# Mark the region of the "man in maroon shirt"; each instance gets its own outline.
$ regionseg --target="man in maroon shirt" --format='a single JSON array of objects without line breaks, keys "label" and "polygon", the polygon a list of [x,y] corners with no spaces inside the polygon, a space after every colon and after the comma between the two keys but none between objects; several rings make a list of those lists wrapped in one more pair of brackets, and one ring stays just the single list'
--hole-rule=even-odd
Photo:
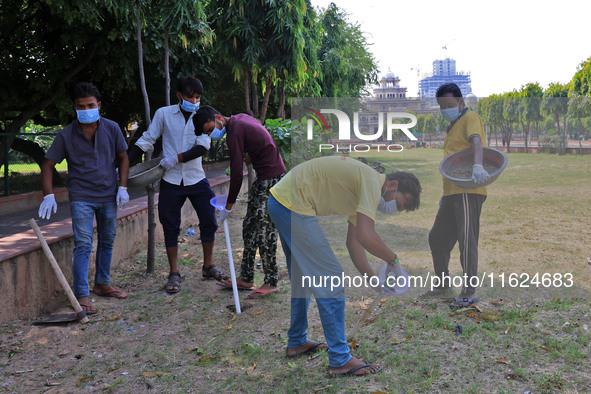
[{"label": "man in maroon shirt", "polygon": [[[252,164],[257,176],[249,192],[247,212],[243,222],[243,233],[244,249],[240,276],[237,280],[238,288],[251,289],[254,283],[254,269],[256,250],[259,249],[265,275],[264,284],[248,297],[254,298],[278,291],[278,277],[276,261],[277,231],[269,216],[266,204],[271,188],[280,180],[286,169],[276,144],[269,133],[257,119],[245,114],[240,114],[229,117],[223,116],[212,107],[204,106],[199,109],[193,119],[196,134],[206,133],[214,139],[219,139],[226,135],[226,142],[230,155],[230,185],[226,207],[220,213],[220,221],[226,219],[231,213],[243,181],[243,163]],[[221,281],[222,286],[231,287],[231,281]]]}]

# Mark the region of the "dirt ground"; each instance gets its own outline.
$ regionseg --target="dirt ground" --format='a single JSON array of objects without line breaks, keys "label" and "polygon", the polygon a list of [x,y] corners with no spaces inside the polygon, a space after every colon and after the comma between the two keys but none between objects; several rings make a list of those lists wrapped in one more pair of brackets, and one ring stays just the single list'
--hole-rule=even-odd
[{"label": "dirt ground", "polygon": [[[338,379],[326,376],[327,353],[287,360],[284,356],[290,305],[289,285],[283,253],[278,247],[281,292],[256,300],[247,300],[248,292],[240,293],[243,314],[232,313],[233,293],[201,278],[202,253],[197,234],[184,236],[179,246],[179,266],[184,279],[180,293],[168,296],[163,290],[168,270],[163,244],[158,244],[155,274],[145,274],[145,249],[112,269],[112,283],[129,293],[125,301],[93,296],[98,312],[86,326],[76,322],[57,325],[36,326],[29,320],[0,325],[0,391],[25,393],[144,392],[474,392],[591,392],[591,306],[590,295],[591,259],[588,248],[589,198],[585,182],[591,161],[544,155],[512,155],[512,165],[491,190],[483,217],[480,272],[494,273],[495,280],[480,288],[478,308],[453,313],[447,308],[451,297],[419,298],[423,289],[413,288],[402,296],[387,298],[350,344],[354,356],[384,365],[384,371],[370,377]],[[425,190],[420,211],[386,217],[377,226],[378,233],[398,252],[409,274],[423,275],[432,270],[426,235],[435,216],[441,181],[436,169],[442,152],[410,153],[393,166],[417,173]],[[516,288],[500,287],[500,274],[533,274],[537,272],[574,273],[575,287]],[[320,221],[347,274],[354,274],[344,243],[345,218],[329,217]],[[346,324],[351,327],[371,302],[373,295],[359,291],[347,291]],[[230,222],[234,260],[238,272],[242,254],[241,221],[246,205],[240,203]],[[309,338],[325,340],[314,301],[309,312]],[[225,272],[229,271],[223,233],[217,233],[214,260]],[[565,206],[578,208],[553,210],[560,187],[569,191],[560,195]],[[68,301],[63,293],[57,294],[51,306],[64,309]],[[460,274],[457,249],[452,252],[452,274]],[[261,285],[264,275],[256,270],[255,285]],[[556,185],[549,187],[544,180],[550,173]],[[568,176],[560,177],[561,172],[568,164]],[[371,261],[377,269],[384,263]]]},{"label": "dirt ground", "polygon": [[[241,293],[243,314],[239,317],[235,316],[232,291],[218,286],[216,281],[202,279],[202,252],[197,226],[188,226],[196,231],[196,235],[181,235],[179,246],[179,266],[183,279],[180,293],[170,296],[163,290],[169,272],[163,243],[157,245],[155,274],[145,274],[146,251],[142,251],[133,257],[112,268],[111,283],[127,292],[128,296],[125,300],[90,295],[99,313],[89,316],[90,324],[74,322],[36,325],[31,321],[18,321],[0,326],[0,391],[31,392],[70,392],[112,389],[116,391],[140,392],[154,388],[150,381],[171,374],[162,370],[179,363],[178,354],[187,354],[193,360],[206,359],[218,357],[205,354],[200,338],[205,337],[210,344],[220,330],[230,331],[233,321],[241,320],[254,321],[268,300],[247,300],[248,292]],[[215,239],[214,263],[225,272],[229,273],[222,225]],[[233,239],[234,261],[238,272],[242,254],[241,221],[232,217],[230,221]],[[48,314],[71,313],[65,293],[59,292],[47,307]],[[287,290],[287,269],[280,271],[281,286]],[[257,273],[257,285],[262,281],[263,274]],[[284,293],[281,297],[271,296],[289,302]]]}]

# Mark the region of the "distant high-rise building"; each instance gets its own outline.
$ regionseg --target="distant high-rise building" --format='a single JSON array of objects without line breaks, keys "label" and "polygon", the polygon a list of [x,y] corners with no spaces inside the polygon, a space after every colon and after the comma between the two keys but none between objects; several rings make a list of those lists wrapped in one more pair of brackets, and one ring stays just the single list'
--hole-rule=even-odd
[{"label": "distant high-rise building", "polygon": [[472,92],[471,85],[471,78],[470,73],[458,72],[456,70],[456,62],[454,59],[446,58],[442,60],[435,60],[433,63],[433,75],[424,78],[419,81],[419,91],[420,97],[425,98],[435,97],[436,92],[438,87],[446,83],[456,83],[459,87],[464,97],[468,96]]}]

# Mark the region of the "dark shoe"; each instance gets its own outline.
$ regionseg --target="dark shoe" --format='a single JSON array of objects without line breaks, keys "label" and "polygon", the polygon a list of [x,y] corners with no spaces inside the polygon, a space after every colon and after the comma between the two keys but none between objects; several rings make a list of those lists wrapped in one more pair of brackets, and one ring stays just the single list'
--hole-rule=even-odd
[{"label": "dark shoe", "polygon": [[215,264],[211,264],[211,265],[207,267],[203,266],[202,271],[202,275],[204,279],[214,279],[218,281],[218,282],[222,280],[229,280],[228,276],[221,271],[217,269]]},{"label": "dark shoe", "polygon": [[165,286],[165,291],[169,294],[174,294],[179,292],[181,288],[180,283],[182,279],[182,278],[179,272],[171,272],[168,277],[169,280]]}]

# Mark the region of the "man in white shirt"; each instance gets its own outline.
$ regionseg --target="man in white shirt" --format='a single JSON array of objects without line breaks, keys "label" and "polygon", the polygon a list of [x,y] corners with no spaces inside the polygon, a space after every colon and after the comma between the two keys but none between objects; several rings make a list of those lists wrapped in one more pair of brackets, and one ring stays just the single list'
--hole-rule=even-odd
[{"label": "man in white shirt", "polygon": [[[205,176],[200,157],[210,148],[211,138],[207,135],[195,136],[192,118],[198,108],[203,87],[200,81],[193,77],[180,77],[178,84],[177,96],[179,103],[156,110],[152,123],[129,151],[130,162],[144,152],[152,149],[155,142],[161,135],[164,155],[161,164],[166,170],[161,180],[158,205],[159,219],[163,227],[166,248],[170,269],[166,292],[172,295],[180,290],[181,277],[177,263],[178,247],[181,219],[181,208],[188,197],[199,217],[199,226],[204,256],[203,277],[224,280],[229,278],[212,263],[212,253],[217,225],[214,208],[209,202],[215,195]],[[199,157],[186,161],[183,153],[196,145],[200,148]]]}]

